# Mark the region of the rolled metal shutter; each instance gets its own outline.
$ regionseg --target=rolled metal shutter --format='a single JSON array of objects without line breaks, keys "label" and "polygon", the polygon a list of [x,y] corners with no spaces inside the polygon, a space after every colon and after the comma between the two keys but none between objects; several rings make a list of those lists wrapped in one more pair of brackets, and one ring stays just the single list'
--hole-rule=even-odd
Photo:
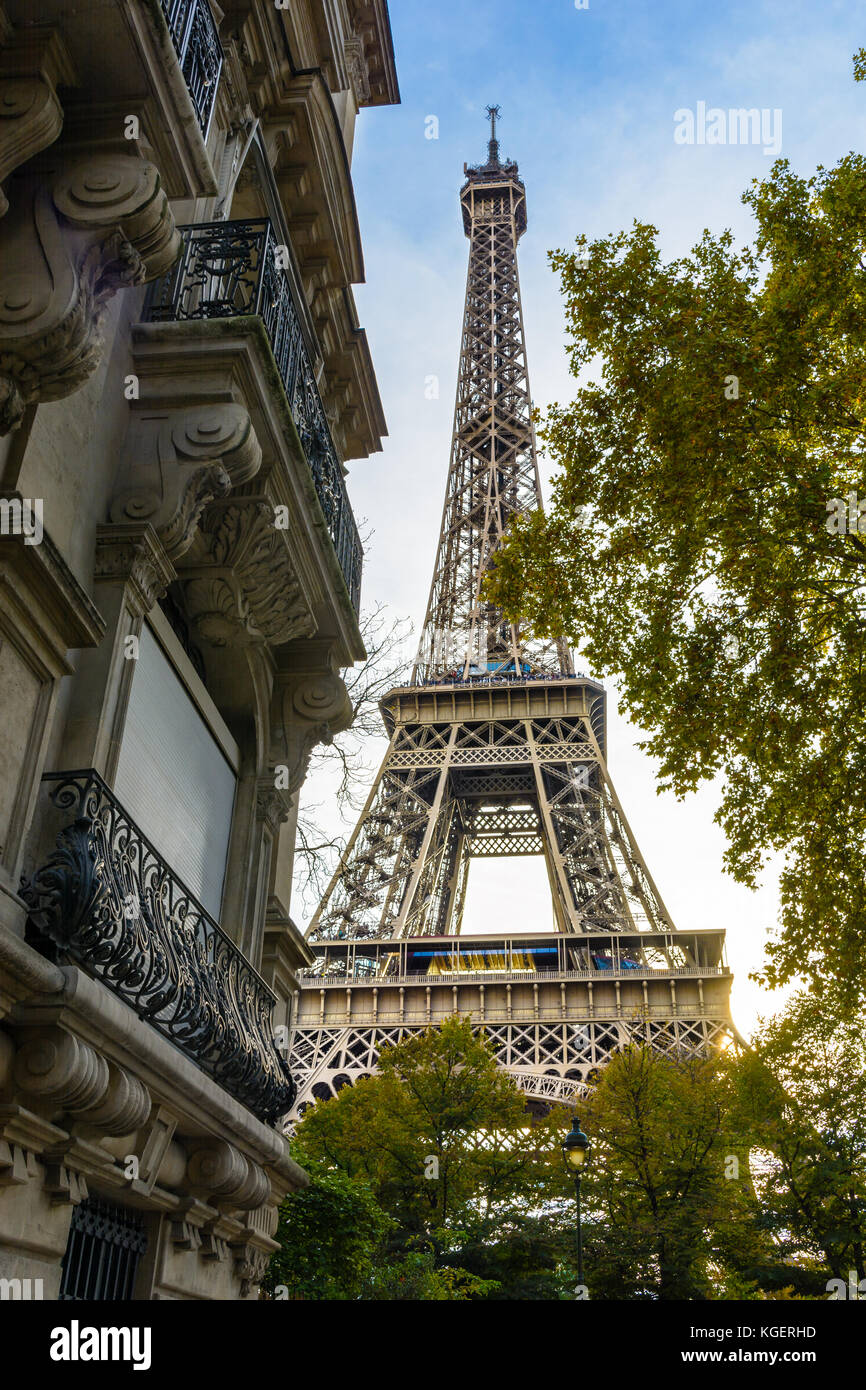
[{"label": "rolled metal shutter", "polygon": [[172,869],[215,918],[219,917],[236,785],[236,775],[204,719],[147,624],[141,633],[139,655],[136,661],[115,784],[117,798]]}]

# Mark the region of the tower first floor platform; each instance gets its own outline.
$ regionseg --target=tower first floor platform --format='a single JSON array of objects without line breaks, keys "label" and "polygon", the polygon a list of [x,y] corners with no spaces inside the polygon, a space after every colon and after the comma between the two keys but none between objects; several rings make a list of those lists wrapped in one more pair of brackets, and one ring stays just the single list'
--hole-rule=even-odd
[{"label": "tower first floor platform", "polygon": [[615,1049],[639,1041],[662,1051],[694,1053],[718,1048],[732,1032],[729,1010],[731,975],[724,958],[723,931],[674,932],[517,934],[407,938],[402,940],[336,941],[316,945],[316,958],[296,999],[290,1066],[299,1086],[296,1112],[375,1071],[380,1048],[453,1015],[469,1016],[487,1034],[499,1059],[530,1100],[566,1103]]}]

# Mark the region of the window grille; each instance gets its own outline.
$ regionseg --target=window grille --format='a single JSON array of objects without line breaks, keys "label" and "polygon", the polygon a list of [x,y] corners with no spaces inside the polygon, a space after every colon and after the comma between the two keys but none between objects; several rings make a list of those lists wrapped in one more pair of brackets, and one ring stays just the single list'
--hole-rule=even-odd
[{"label": "window grille", "polygon": [[75,1207],[63,1262],[59,1300],[82,1300],[131,1301],[139,1261],[146,1249],[147,1241],[142,1214],[96,1198],[90,1198]]}]

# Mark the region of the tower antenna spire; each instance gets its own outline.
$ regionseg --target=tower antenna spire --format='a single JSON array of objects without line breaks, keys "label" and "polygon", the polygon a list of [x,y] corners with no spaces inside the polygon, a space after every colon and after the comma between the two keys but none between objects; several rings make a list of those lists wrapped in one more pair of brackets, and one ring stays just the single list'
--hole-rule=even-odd
[{"label": "tower antenna spire", "polygon": [[499,143],[496,132],[496,126],[497,120],[501,113],[501,108],[497,105],[487,105],[486,112],[490,120],[490,137],[488,145],[488,163],[491,165],[498,165],[500,161],[499,158]]}]

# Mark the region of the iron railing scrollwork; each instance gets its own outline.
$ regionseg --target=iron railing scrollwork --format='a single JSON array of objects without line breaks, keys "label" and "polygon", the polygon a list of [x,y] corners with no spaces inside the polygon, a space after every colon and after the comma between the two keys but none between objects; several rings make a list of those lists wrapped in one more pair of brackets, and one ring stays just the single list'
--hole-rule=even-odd
[{"label": "iron railing scrollwork", "polygon": [[328,530],[355,610],[359,607],[363,553],[344,478],[286,274],[279,264],[279,248],[268,218],[204,223],[180,228],[184,243],[181,257],[169,273],[150,288],[143,315],[152,322],[226,318],[249,315],[259,316],[267,333]]},{"label": "iron railing scrollwork", "polygon": [[161,5],[203,136],[207,137],[223,63],[223,53],[215,23],[207,0],[160,0]]},{"label": "iron railing scrollwork", "polygon": [[246,958],[186,888],[124,810],[98,774],[91,770],[49,774],[43,779],[61,824],[53,853],[22,885],[21,893],[30,910],[29,920],[36,933],[100,980],[262,1120],[272,1125],[293,1106],[297,1090],[286,1061],[278,1050],[271,1021],[275,997]]}]

